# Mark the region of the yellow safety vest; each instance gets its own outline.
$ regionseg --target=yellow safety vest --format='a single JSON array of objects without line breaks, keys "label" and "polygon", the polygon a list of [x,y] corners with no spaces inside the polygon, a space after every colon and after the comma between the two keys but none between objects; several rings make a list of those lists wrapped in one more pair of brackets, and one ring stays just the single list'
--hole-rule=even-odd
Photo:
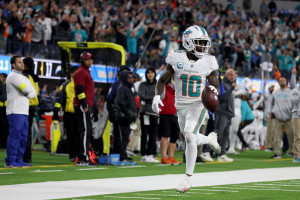
[{"label": "yellow safety vest", "polygon": [[37,96],[36,97],[29,100],[30,106],[34,106],[39,105],[38,97],[37,97],[39,93],[38,82],[34,82],[33,77],[32,79],[31,75],[28,75],[30,81],[32,85],[36,91]]}]

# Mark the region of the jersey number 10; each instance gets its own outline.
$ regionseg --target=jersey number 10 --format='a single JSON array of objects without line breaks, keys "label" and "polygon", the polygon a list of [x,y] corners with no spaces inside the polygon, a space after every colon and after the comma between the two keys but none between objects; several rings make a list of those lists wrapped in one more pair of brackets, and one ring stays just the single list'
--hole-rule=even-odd
[{"label": "jersey number 10", "polygon": [[198,97],[200,96],[201,82],[201,76],[197,76],[193,75],[190,76],[186,74],[181,74],[180,78],[182,81],[182,96],[187,96],[187,95],[191,97]]}]

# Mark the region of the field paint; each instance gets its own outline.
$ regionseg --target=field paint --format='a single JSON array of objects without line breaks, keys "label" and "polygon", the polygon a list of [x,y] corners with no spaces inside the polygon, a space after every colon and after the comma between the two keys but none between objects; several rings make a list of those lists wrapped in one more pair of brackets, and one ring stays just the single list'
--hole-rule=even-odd
[{"label": "field paint", "polygon": [[[191,190],[195,191],[193,190],[205,191],[209,191],[224,192],[238,192],[240,191],[228,190],[222,190],[208,189],[191,189]],[[231,189],[228,187],[223,187],[226,188]],[[213,188],[215,188],[214,186]]]},{"label": "field paint", "polygon": [[300,187],[300,185],[298,184],[294,185],[290,185],[278,184],[256,184],[259,185],[268,185],[282,187]]},{"label": "field paint", "polygon": [[40,172],[44,173],[42,172],[48,172],[46,173],[51,172],[61,172],[65,170],[34,170],[36,171],[31,171],[29,172],[38,173],[42,173]]},{"label": "field paint", "polygon": [[261,160],[265,162],[270,162],[283,161],[291,161],[294,159],[292,158],[288,158],[284,159],[273,159]]},{"label": "field paint", "polygon": [[129,197],[115,196],[105,196],[103,197],[114,198],[129,199],[162,199],[160,198],[154,198],[140,197]]},{"label": "field paint", "polygon": [[154,194],[140,193],[136,193],[136,195],[144,195],[148,196],[146,195],[151,196],[189,196],[187,195],[178,195],[180,194],[176,195],[172,194],[174,195],[168,194]]},{"label": "field paint", "polygon": [[275,189],[261,188],[262,189],[258,188],[250,188],[247,186],[243,187],[211,187],[214,188],[218,189],[218,188],[222,189],[226,188],[230,189],[243,190],[262,190],[264,191],[269,190],[282,191],[286,191],[290,192],[293,191],[300,192],[300,190],[294,190],[280,189],[281,188]]},{"label": "field paint", "polygon": [[[189,189],[188,194],[214,194],[216,193],[212,193],[200,192],[191,192],[191,189],[190,191]],[[165,192],[168,193],[166,192],[173,193],[175,192],[173,191],[163,191],[161,192]]]},{"label": "field paint", "polygon": [[136,165],[134,166],[122,166],[117,168],[134,168],[147,167],[143,165]]},{"label": "field paint", "polygon": [[108,169],[106,168],[82,168],[78,169],[75,170],[77,170],[84,171],[95,170],[99,170]]},{"label": "field paint", "polygon": [[[19,199],[22,194],[22,200],[32,200],[55,199],[85,197],[95,195],[107,195],[111,194],[135,192],[158,190],[174,189],[174,193],[179,182],[184,178],[184,174],[173,174],[169,175],[162,175],[118,178],[97,179],[81,180],[57,181],[50,181],[35,183],[8,185],[4,185],[0,186],[1,199],[10,200]],[[300,179],[300,167],[284,167],[280,168],[273,168],[253,169],[202,173],[195,173],[192,177],[192,184],[194,187],[209,186],[216,186],[233,184],[252,183],[270,181],[293,180]]]},{"label": "field paint", "polygon": [[13,174],[15,174],[15,172],[2,172],[4,173],[0,173],[0,175]]}]

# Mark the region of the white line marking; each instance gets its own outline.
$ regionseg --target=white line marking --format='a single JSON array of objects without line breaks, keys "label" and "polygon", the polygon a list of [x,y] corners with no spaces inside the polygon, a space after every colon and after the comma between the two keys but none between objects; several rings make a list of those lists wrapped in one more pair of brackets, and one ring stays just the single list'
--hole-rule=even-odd
[{"label": "white line marking", "polygon": [[256,184],[254,185],[259,185],[272,186],[285,187],[291,187],[289,186],[296,187],[300,187],[300,185],[294,184],[296,185],[285,185],[281,184],[277,183],[279,184]]},{"label": "white line marking", "polygon": [[[214,193],[210,193],[198,192],[194,192],[188,191],[188,194],[216,194]],[[163,192],[170,193],[174,193],[174,191],[161,191]]]},{"label": "white line marking", "polygon": [[[231,189],[242,190],[265,190],[263,191],[267,190],[282,191],[293,191],[300,192],[300,190],[293,190],[279,189],[273,189],[263,188],[259,189],[257,188],[253,188],[243,187],[245,188],[241,187],[237,187],[235,188],[233,187],[228,187]],[[216,189],[221,188],[219,189],[229,188],[227,187],[211,187],[214,188],[218,188]]]},{"label": "white line marking", "polygon": [[136,193],[136,195],[143,195],[156,196],[189,196],[187,195],[173,195],[169,194],[171,195],[167,194],[152,194],[140,193]]},{"label": "white line marking", "polygon": [[3,173],[0,173],[0,175],[12,174],[16,174],[13,172],[7,172]]},{"label": "white line marking", "polygon": [[75,169],[78,170],[83,170],[81,171],[88,170],[86,171],[91,170],[97,170],[108,169],[106,168],[82,168],[80,169]]},{"label": "white line marking", "polygon": [[130,199],[162,199],[160,198],[154,198],[140,197],[128,197],[114,196],[103,196],[106,197],[111,198],[115,198]]},{"label": "white line marking", "polygon": [[[176,188],[179,181],[184,178],[184,174],[172,174],[170,175],[162,175],[148,176],[100,179],[79,180],[59,181],[50,181],[35,183],[8,185],[1,185],[0,188],[1,199],[10,200],[19,199],[21,194],[24,198],[21,200],[33,200],[56,199],[70,198],[85,197],[97,195],[107,195],[119,193],[124,193],[159,190],[167,190]],[[283,181],[300,179],[300,167],[284,167],[280,168],[275,168],[253,169],[219,172],[195,173],[192,177],[192,183],[194,187],[213,186],[229,185],[234,184],[253,183],[271,181]],[[228,189],[233,191],[233,188]]]},{"label": "white line marking", "polygon": [[29,171],[35,173],[48,172],[61,172],[65,170],[38,170],[40,169],[33,171]]},{"label": "white line marking", "polygon": [[134,168],[147,167],[143,165],[138,165],[136,166],[127,166],[117,167],[120,168]]},{"label": "white line marking", "polygon": [[[221,190],[207,189],[190,189],[194,191],[195,190],[206,191],[210,191],[223,192],[238,192],[240,191],[226,190]],[[225,188],[229,188],[227,187],[222,187]],[[214,187],[212,188],[216,188],[218,187]]]}]

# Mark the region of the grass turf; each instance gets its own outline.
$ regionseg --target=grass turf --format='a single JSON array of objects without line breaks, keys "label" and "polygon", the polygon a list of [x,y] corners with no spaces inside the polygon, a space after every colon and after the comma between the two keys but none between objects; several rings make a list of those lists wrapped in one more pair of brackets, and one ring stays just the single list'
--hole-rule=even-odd
[{"label": "grass turf", "polygon": [[[105,169],[93,170],[80,170],[88,167],[78,167],[73,163],[69,162],[68,156],[51,156],[48,152],[40,151],[33,151],[33,167],[29,168],[18,168],[14,169],[10,168],[4,168],[4,159],[6,155],[4,150],[0,150],[0,185],[7,185],[38,182],[72,180],[95,179],[123,177],[130,177],[145,176],[169,174],[185,174],[185,164],[177,166],[158,166],[157,164],[140,162],[140,156],[135,157],[134,160],[138,162],[138,166],[142,167],[130,168],[121,168],[117,166],[99,165],[98,168],[103,168]],[[224,163],[216,162],[201,164],[197,164],[195,168],[195,173],[206,172],[227,171],[247,169],[262,168],[291,167],[299,167],[298,163],[292,163],[292,158],[286,156],[282,156],[282,159],[277,160],[269,159],[273,154],[272,152],[256,151],[249,150],[239,155],[235,155],[229,156],[235,159],[233,163]],[[182,152],[176,152],[175,158],[182,161]]]},{"label": "grass turf", "polygon": [[127,193],[123,193],[108,195],[102,195],[85,197],[75,198],[67,198],[72,200],[79,199],[104,199],[109,200],[132,199],[154,199],[169,200],[173,199],[180,200],[193,200],[198,199],[221,200],[283,200],[292,200],[299,199],[300,191],[300,180],[288,180],[284,181],[263,182],[255,183],[237,184],[217,186],[199,187],[194,187],[186,193],[177,193],[174,189],[170,190],[161,190],[142,192]]}]

